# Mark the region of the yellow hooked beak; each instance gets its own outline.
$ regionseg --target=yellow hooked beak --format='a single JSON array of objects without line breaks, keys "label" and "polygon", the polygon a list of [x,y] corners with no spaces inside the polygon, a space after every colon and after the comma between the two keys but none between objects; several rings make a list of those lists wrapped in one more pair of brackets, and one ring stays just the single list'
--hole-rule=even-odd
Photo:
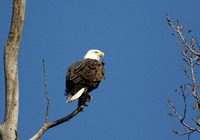
[{"label": "yellow hooked beak", "polygon": [[102,52],[100,52],[100,57],[104,57],[104,53]]}]

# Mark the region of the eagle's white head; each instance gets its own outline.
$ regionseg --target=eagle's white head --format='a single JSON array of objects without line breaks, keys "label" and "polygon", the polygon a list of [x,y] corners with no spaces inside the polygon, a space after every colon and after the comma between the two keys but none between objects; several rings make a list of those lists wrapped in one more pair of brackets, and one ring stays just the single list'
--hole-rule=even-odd
[{"label": "eagle's white head", "polygon": [[104,53],[99,50],[93,49],[91,50],[89,50],[84,57],[84,59],[88,59],[86,58],[93,59],[100,60],[100,58],[104,56]]}]

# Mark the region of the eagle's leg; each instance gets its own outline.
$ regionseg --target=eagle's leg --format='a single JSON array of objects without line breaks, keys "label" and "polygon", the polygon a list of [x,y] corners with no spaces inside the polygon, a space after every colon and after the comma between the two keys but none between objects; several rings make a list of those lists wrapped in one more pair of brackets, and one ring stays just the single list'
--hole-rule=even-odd
[{"label": "eagle's leg", "polygon": [[86,93],[82,96],[79,98],[78,107],[82,105],[87,106],[89,106],[85,103],[87,102],[90,102],[93,98],[91,95],[90,96],[88,92]]},{"label": "eagle's leg", "polygon": [[90,102],[93,98],[91,95],[90,96],[88,92],[87,95],[87,102]]},{"label": "eagle's leg", "polygon": [[86,96],[82,96],[79,98],[78,107],[79,107],[83,105],[85,106],[89,106],[85,103],[87,102],[87,98],[84,97]]}]

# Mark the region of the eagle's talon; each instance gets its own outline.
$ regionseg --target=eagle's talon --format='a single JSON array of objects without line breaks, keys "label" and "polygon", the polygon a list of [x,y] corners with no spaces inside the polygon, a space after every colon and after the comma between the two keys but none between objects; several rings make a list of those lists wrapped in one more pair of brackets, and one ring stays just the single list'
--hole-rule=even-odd
[{"label": "eagle's talon", "polygon": [[89,102],[94,98],[92,96],[88,94],[88,98],[87,102]]}]

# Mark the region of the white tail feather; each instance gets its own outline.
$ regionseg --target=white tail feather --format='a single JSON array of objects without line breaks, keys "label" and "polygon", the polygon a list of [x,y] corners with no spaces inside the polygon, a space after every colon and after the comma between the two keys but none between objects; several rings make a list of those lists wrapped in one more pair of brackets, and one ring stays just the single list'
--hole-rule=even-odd
[{"label": "white tail feather", "polygon": [[76,93],[73,95],[72,96],[69,92],[68,97],[66,103],[68,103],[72,102],[77,99],[85,92],[86,92],[87,88],[83,88],[81,89]]}]

